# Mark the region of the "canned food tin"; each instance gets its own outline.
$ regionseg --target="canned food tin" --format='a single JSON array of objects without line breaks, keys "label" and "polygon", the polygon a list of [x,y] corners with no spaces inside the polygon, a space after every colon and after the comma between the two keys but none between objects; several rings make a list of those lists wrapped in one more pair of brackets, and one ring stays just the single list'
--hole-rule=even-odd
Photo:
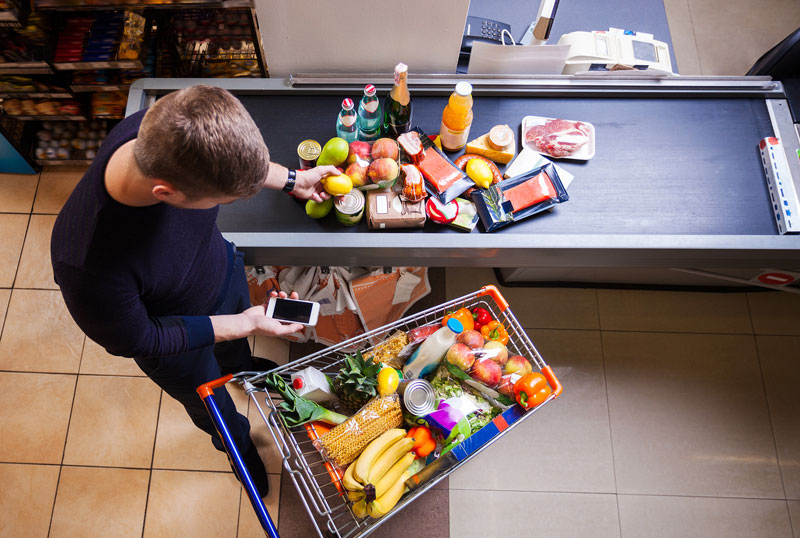
[{"label": "canned food tin", "polygon": [[397,391],[402,397],[402,403],[404,408],[413,415],[421,417],[429,414],[436,410],[436,399],[434,389],[430,382],[420,378],[409,380],[402,380],[399,384]]},{"label": "canned food tin", "polygon": [[362,218],[364,214],[365,204],[365,196],[360,190],[354,189],[347,194],[335,198],[334,204],[337,220],[341,223],[347,226],[352,226],[357,224]]},{"label": "canned food tin", "polygon": [[316,166],[316,162],[321,152],[321,147],[319,143],[312,139],[308,139],[301,142],[298,146],[297,151],[299,159],[300,168],[305,170],[306,169],[314,168]]}]

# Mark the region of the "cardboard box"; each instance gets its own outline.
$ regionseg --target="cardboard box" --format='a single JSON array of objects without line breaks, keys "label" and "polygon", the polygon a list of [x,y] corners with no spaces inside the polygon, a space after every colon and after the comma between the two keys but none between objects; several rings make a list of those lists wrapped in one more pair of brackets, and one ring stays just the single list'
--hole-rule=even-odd
[{"label": "cardboard box", "polygon": [[773,214],[780,234],[795,233],[800,233],[800,200],[792,178],[783,148],[779,140],[773,136],[761,140],[759,147],[763,165],[768,185]]},{"label": "cardboard box", "polygon": [[425,201],[413,203],[407,202],[401,199],[398,193],[391,190],[384,191],[368,191],[367,196],[368,224],[370,229],[407,228],[423,227],[426,219],[425,206]]}]

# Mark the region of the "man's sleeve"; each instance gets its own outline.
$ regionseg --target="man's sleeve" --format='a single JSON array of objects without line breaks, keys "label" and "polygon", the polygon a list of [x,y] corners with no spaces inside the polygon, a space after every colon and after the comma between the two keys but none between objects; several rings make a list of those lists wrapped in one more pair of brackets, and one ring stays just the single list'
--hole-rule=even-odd
[{"label": "man's sleeve", "polygon": [[210,318],[206,316],[149,316],[135,286],[113,277],[99,277],[91,275],[65,264],[59,264],[55,268],[59,285],[67,307],[75,321],[88,337],[102,346],[113,355],[142,358],[176,354],[214,344],[214,335]]}]

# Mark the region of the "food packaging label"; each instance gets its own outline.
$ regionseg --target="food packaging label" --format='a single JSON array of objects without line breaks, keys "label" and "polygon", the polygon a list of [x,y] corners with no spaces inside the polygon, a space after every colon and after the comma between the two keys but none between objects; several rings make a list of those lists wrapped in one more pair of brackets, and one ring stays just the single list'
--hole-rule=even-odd
[{"label": "food packaging label", "polygon": [[370,229],[407,228],[423,227],[426,219],[424,202],[413,203],[402,200],[399,194],[391,190],[385,191],[371,191],[367,192],[368,222]]}]

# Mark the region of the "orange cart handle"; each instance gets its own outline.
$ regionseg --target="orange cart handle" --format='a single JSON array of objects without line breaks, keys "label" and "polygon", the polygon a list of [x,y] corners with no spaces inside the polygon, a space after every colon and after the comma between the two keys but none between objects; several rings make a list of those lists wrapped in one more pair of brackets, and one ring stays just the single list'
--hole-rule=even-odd
[{"label": "orange cart handle", "polygon": [[228,375],[201,385],[196,390],[200,397],[204,399],[209,396],[213,394],[213,389],[218,388],[223,386],[227,383],[233,378],[233,374],[228,374]]},{"label": "orange cart handle", "polygon": [[557,378],[549,365],[546,365],[541,371],[544,376],[547,380],[551,387],[553,396],[557,397],[563,392],[563,388],[561,384]]},{"label": "orange cart handle", "polygon": [[496,286],[492,285],[486,285],[481,288],[481,292],[477,296],[487,295],[491,295],[502,312],[509,308],[509,304],[500,292]]}]

